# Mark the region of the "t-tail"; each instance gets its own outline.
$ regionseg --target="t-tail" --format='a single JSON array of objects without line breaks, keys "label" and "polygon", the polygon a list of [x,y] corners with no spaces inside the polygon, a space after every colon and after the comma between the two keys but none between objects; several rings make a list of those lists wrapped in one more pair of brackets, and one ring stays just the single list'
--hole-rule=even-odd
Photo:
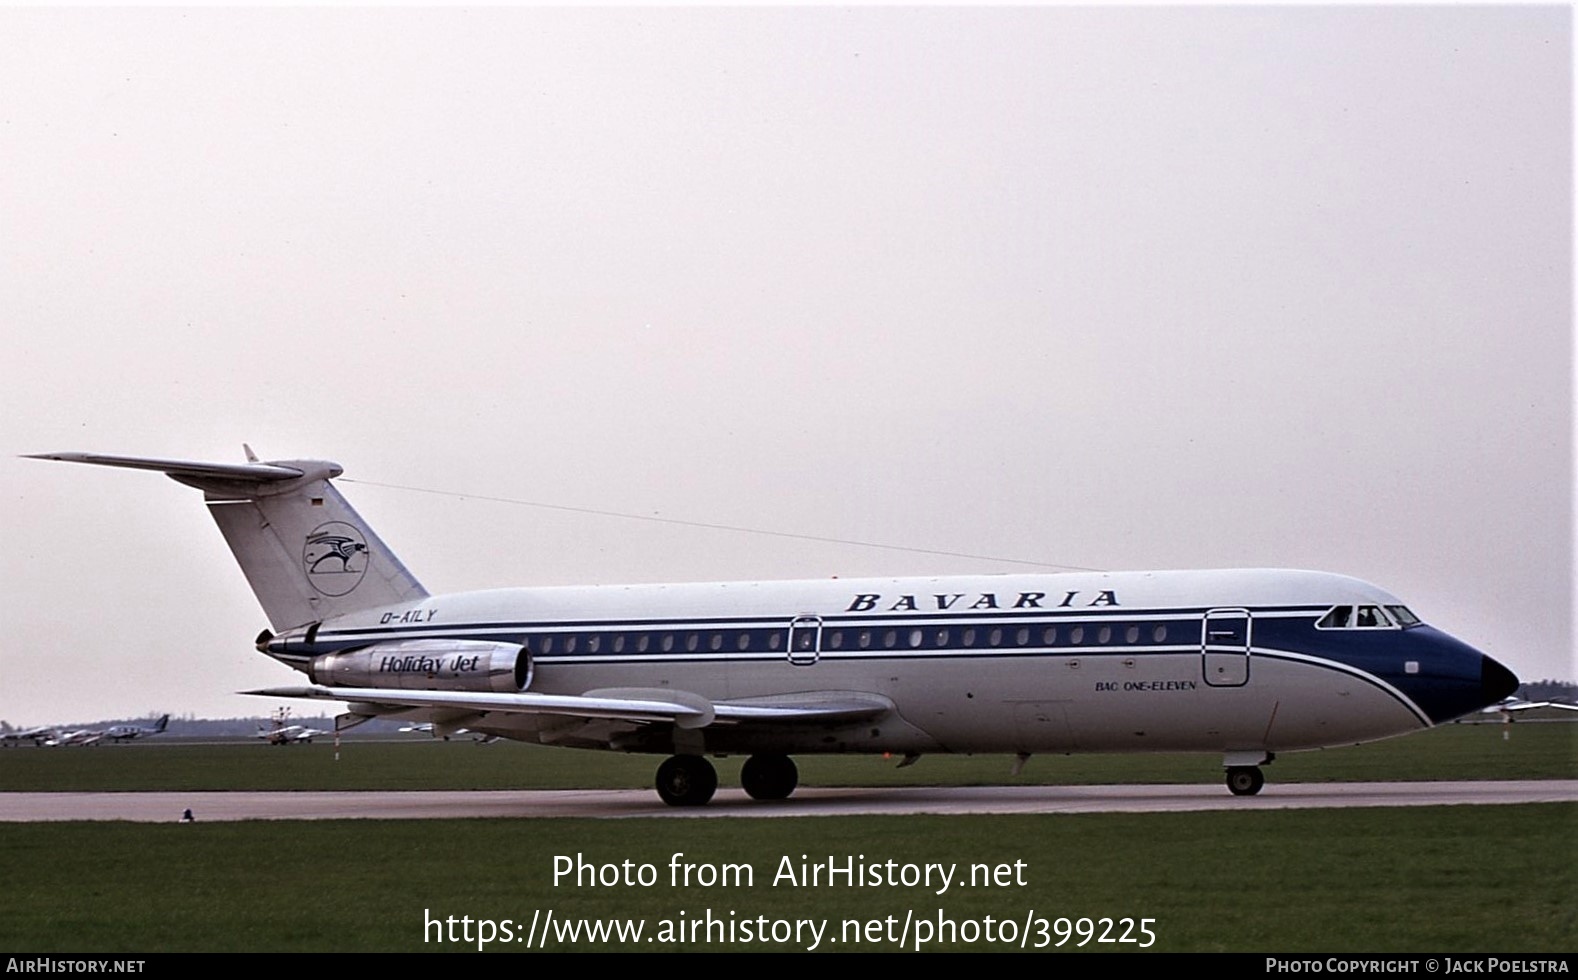
[{"label": "t-tail", "polygon": [[248,448],[248,463],[230,464],[80,453],[35,454],[33,458],[158,471],[181,483],[203,491],[205,503],[227,541],[275,632],[323,621],[342,614],[420,599],[429,594],[331,484],[344,470],[337,463],[320,460],[257,461]]}]

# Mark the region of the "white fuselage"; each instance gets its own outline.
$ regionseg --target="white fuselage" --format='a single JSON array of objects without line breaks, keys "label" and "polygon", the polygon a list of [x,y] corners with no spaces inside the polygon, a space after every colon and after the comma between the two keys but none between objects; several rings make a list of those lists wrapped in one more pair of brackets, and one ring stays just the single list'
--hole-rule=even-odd
[{"label": "white fuselage", "polygon": [[[865,692],[891,700],[892,714],[876,720],[825,726],[715,726],[702,732],[706,752],[1124,752],[1163,751],[1277,752],[1361,742],[1429,727],[1457,704],[1442,692],[1454,686],[1470,701],[1481,688],[1481,655],[1426,626],[1339,630],[1316,628],[1321,615],[1335,605],[1397,607],[1398,599],[1362,581],[1323,573],[1273,569],[1065,574],[502,590],[426,597],[418,602],[346,615],[320,625],[306,644],[302,631],[277,638],[275,654],[309,655],[425,636],[524,644],[531,657],[529,692],[572,695],[613,688],[684,692],[716,702],[762,703],[828,692]],[[672,743],[619,738],[618,726],[527,715],[499,715],[466,720],[472,730],[565,744],[671,752]]]}]

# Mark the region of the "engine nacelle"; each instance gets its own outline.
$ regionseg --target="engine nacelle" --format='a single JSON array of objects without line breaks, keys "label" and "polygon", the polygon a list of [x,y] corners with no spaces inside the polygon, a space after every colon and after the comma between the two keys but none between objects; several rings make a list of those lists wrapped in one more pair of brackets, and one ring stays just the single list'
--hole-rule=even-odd
[{"label": "engine nacelle", "polygon": [[308,672],[313,682],[327,686],[380,687],[384,688],[512,693],[523,691],[530,685],[533,669],[531,657],[525,646],[497,642],[445,639],[412,639],[386,642],[353,651],[326,654],[313,659]]}]

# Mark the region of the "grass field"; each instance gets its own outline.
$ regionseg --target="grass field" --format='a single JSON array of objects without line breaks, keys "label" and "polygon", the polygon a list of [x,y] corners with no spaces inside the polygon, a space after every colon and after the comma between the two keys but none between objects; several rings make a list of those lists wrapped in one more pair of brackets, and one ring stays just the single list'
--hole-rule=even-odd
[{"label": "grass field", "polygon": [[[0,891],[0,948],[31,951],[148,952],[183,950],[462,950],[476,945],[424,942],[423,916],[508,920],[525,926],[539,909],[561,917],[632,917],[646,922],[647,936],[678,917],[830,919],[833,950],[896,949],[892,942],[839,942],[842,921],[945,915],[950,918],[1151,917],[1159,951],[1398,952],[1570,952],[1578,947],[1577,806],[1532,805],[1196,814],[706,820],[354,821],[192,825],[74,824],[9,825],[0,840],[6,887]],[[864,855],[864,863],[1022,864],[1023,885],[967,888],[796,886],[772,883],[780,858]],[[553,885],[553,856],[581,854],[591,863],[651,863],[657,875],[653,887]],[[688,862],[752,866],[752,887],[670,887],[669,863],[676,851]],[[557,949],[799,949],[809,942],[750,944],[583,942]],[[1135,949],[1091,943],[1085,950]]]},{"label": "grass field", "polygon": [[[58,749],[17,748],[0,750],[0,791],[619,788],[650,786],[660,757],[558,749],[507,742],[479,746],[467,741],[346,742],[336,763],[332,743],[280,747],[251,742],[228,744],[151,742]],[[1265,769],[1270,782],[1578,778],[1578,724],[1527,723],[1510,725],[1450,725],[1419,734],[1356,747],[1284,755]],[[897,770],[895,761],[869,756],[797,756],[804,786],[1160,783],[1220,782],[1222,775],[1219,755],[1045,756],[1033,758],[1019,777],[1009,777],[1009,756],[928,756],[912,767]],[[740,758],[717,760],[722,785],[737,785]]]},{"label": "grass field", "polygon": [[[476,944],[424,942],[423,914],[507,921],[525,931],[535,913],[644,922],[643,942],[555,942],[560,950],[800,949],[811,937],[766,943],[648,942],[667,921],[770,919],[827,921],[821,950],[898,949],[891,940],[855,944],[842,923],[920,917],[1030,921],[1057,942],[1057,918],[1150,918],[1161,951],[1394,952],[1572,952],[1578,942],[1578,805],[1537,805],[1187,814],[816,818],[760,820],[509,820],[264,822],[190,825],[12,824],[0,831],[0,948],[38,952],[465,950]],[[657,757],[557,750],[511,743],[346,742],[336,763],[332,746],[153,743],[81,749],[0,751],[0,790],[449,789],[649,786]],[[1578,724],[1518,724],[1455,726],[1367,746],[1285,756],[1267,769],[1273,781],[1578,778]],[[806,785],[1161,782],[1217,782],[1221,764],[1214,755],[1040,757],[1011,779],[1006,757],[929,757],[909,769],[870,757],[800,757]],[[781,857],[877,862],[1024,864],[1025,884],[991,888],[793,887],[771,883]],[[593,863],[651,863],[659,879],[652,887],[554,887],[553,856],[580,854]],[[670,857],[701,863],[750,865],[753,887],[669,887]],[[978,940],[929,943],[925,949],[1003,948]],[[736,782],[739,758],[718,763],[725,784]],[[1134,946],[1087,944],[1085,950],[1134,951]]]}]

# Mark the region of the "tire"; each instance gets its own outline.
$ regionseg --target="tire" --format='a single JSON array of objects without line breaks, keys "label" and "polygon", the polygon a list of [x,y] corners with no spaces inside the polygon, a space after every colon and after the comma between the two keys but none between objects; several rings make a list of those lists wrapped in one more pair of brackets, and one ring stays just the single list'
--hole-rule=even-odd
[{"label": "tire", "polygon": [[1252,796],[1259,793],[1264,784],[1264,775],[1258,766],[1229,767],[1226,771],[1226,784],[1231,793],[1238,796]]},{"label": "tire", "polygon": [[663,801],[672,806],[698,806],[706,804],[712,797],[717,787],[717,774],[712,765],[700,756],[678,755],[669,758],[658,768],[656,776],[656,789]]},{"label": "tire", "polygon": [[793,761],[788,756],[777,754],[761,754],[751,756],[741,769],[741,786],[751,798],[762,801],[786,799],[792,794],[798,783],[798,771]]}]

